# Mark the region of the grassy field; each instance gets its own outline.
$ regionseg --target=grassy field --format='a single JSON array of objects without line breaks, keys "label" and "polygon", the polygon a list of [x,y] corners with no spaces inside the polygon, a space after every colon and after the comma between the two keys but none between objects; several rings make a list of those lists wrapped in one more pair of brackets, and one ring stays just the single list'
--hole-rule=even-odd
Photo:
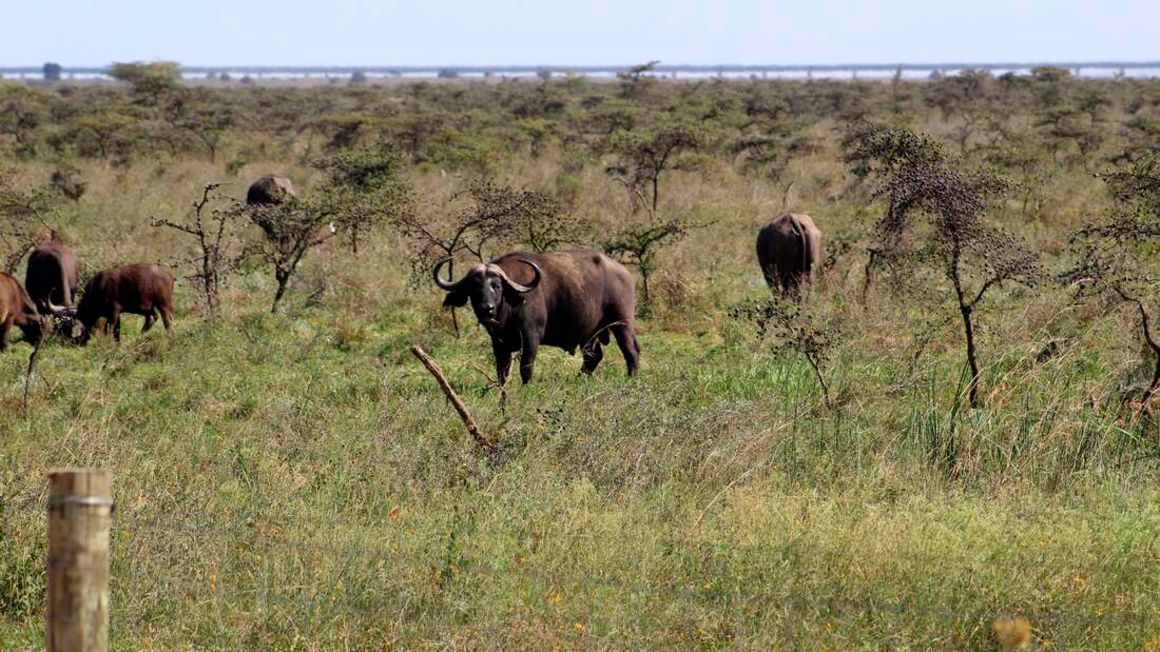
[{"label": "grassy field", "polygon": [[[1132,312],[1072,301],[1068,287],[1006,285],[989,298],[979,320],[984,408],[966,408],[961,326],[946,293],[897,294],[884,282],[861,299],[867,230],[880,211],[845,169],[839,147],[845,107],[791,111],[793,135],[816,145],[789,155],[779,175],[743,173],[720,147],[661,177],[661,211],[703,225],[660,253],[651,304],[639,321],[642,373],[627,379],[619,352],[610,351],[594,377],[579,377],[580,358],[542,350],[532,385],[511,384],[501,402],[486,334],[464,310],[458,338],[437,289],[412,274],[409,244],[391,225],[375,231],[356,258],[336,239],[309,253],[281,311],[269,315],[274,280],[256,264],[243,267],[226,285],[221,319],[206,323],[190,281],[179,281],[176,329],[139,335],[140,318],[128,317],[122,343],[101,336],[82,348],[54,340],[42,352],[26,418],[20,409],[29,347],[17,343],[0,361],[0,650],[43,647],[46,470],[67,465],[107,468],[114,477],[112,645],[114,649],[915,649],[1160,649],[1160,434],[1155,423],[1120,405],[1120,394],[1152,371]],[[618,86],[562,83],[304,90],[221,89],[203,101],[244,104],[261,117],[305,96],[326,104],[335,121],[363,114],[375,137],[403,140],[399,124],[440,104],[464,117],[442,158],[418,156],[406,171],[419,214],[437,222],[478,174],[562,197],[595,235],[632,220],[623,190],[577,139],[589,95],[614,97]],[[250,180],[270,171],[288,172],[309,193],[322,179],[306,162],[325,140],[306,129],[286,138],[241,119],[227,131],[214,162],[195,149],[135,152],[126,163],[70,150],[68,161],[88,186],[80,201],[57,204],[46,218],[78,252],[85,274],[117,262],[171,262],[186,250],[177,235],[150,226],[150,217],[179,218],[209,180],[240,198]],[[1107,93],[1106,141],[1084,157],[1046,145],[1027,173],[1031,210],[1018,192],[992,210],[992,217],[1034,244],[1051,274],[1067,265],[1067,234],[1109,206],[1103,183],[1090,173],[1133,137],[1124,129],[1133,116],[1160,116],[1157,84],[1065,81],[1068,97]],[[819,281],[812,303],[834,323],[834,343],[825,372],[835,400],[827,406],[806,358],[761,336],[735,307],[768,296],[751,249],[758,227],[787,208],[813,214],[828,244],[854,242]],[[934,84],[825,84],[834,107],[862,98],[868,116],[903,122],[946,141],[953,151],[964,117],[929,107]],[[660,84],[625,104],[648,116],[716,102],[743,116],[733,99],[754,86],[807,104],[813,84]],[[490,458],[475,447],[433,380],[407,350],[419,342],[434,356],[500,451]],[[540,93],[565,102],[564,114],[540,117],[543,143],[497,146],[505,116]],[[13,137],[3,141],[16,183],[38,188],[61,163],[59,154],[20,155]],[[1000,97],[1006,123],[1036,134],[1035,108]],[[125,91],[86,90],[65,98],[82,106]],[[965,148],[980,158],[989,137],[978,135]],[[38,129],[67,123],[60,111]]]}]

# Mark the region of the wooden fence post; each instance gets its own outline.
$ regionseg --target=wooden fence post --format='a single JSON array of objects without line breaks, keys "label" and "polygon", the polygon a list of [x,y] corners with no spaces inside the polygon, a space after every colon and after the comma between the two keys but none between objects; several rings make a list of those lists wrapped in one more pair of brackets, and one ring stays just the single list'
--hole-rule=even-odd
[{"label": "wooden fence post", "polygon": [[111,496],[109,475],[103,470],[65,469],[49,472],[48,529],[46,643],[48,652],[106,652],[109,622],[109,534],[113,503]]}]

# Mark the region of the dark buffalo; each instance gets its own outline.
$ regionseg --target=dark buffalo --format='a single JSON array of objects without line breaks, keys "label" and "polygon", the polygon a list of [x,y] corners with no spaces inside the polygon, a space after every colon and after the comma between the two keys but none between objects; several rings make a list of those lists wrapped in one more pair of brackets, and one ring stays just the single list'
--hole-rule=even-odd
[{"label": "dark buffalo", "polygon": [[55,242],[49,242],[35,248],[30,254],[26,268],[25,287],[34,304],[42,315],[63,315],[73,310],[78,281],[77,264],[73,251],[65,245]]},{"label": "dark buffalo", "polygon": [[98,320],[104,317],[106,333],[111,328],[115,339],[120,341],[120,319],[122,313],[143,315],[145,319],[142,334],[150,329],[159,313],[167,332],[171,326],[174,277],[162,267],[150,264],[136,264],[121,266],[99,272],[88,281],[75,315],[83,330],[79,338],[80,343],[87,342]]},{"label": "dark buffalo", "polygon": [[[275,208],[298,198],[294,185],[289,178],[272,174],[261,177],[250,186],[247,192],[246,205],[255,208],[248,213],[252,222],[262,229],[268,239],[274,242],[283,242],[287,236],[277,226],[283,215]],[[324,239],[337,232],[337,226],[332,222],[318,229],[317,235],[318,239]]]},{"label": "dark buffalo", "polygon": [[7,333],[14,325],[22,330],[25,341],[35,346],[41,341],[47,327],[44,317],[40,315],[24,288],[14,276],[5,272],[0,272],[0,352],[7,349]]},{"label": "dark buffalo", "polygon": [[629,376],[638,370],[640,350],[633,329],[635,310],[635,285],[633,277],[623,266],[600,252],[589,249],[549,253],[511,253],[475,267],[456,282],[440,279],[439,272],[447,260],[438,263],[433,272],[435,283],[448,293],[444,306],[460,307],[470,301],[477,318],[491,336],[499,382],[506,380],[513,352],[521,352],[520,376],[524,384],[531,380],[537,351],[541,345],[558,347],[572,354],[580,348],[584,359],[582,372],[592,374],[603,357],[602,346],[614,335],[627,364]]},{"label": "dark buffalo", "polygon": [[807,288],[814,270],[821,263],[822,253],[821,232],[810,217],[804,214],[786,213],[775,219],[760,230],[756,243],[757,257],[767,284],[784,292],[792,292],[799,295]]},{"label": "dark buffalo", "polygon": [[290,198],[296,198],[297,194],[293,184],[289,178],[272,174],[261,177],[250,186],[247,192],[246,205],[260,205],[260,206],[281,204]]}]

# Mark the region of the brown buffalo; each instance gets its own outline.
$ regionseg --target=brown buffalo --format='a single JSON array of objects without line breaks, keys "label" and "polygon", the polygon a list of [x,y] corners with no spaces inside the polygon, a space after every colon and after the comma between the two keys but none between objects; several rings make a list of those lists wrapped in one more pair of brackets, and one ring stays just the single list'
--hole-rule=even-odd
[{"label": "brown buffalo", "polygon": [[822,254],[821,232],[810,217],[804,214],[786,213],[775,219],[760,230],[756,243],[756,253],[764,278],[770,287],[776,287],[783,292],[792,292],[800,296],[808,287],[815,268],[821,264]]},{"label": "brown buffalo", "polygon": [[635,313],[635,285],[633,277],[622,265],[599,252],[590,249],[547,253],[511,253],[474,267],[458,281],[442,280],[438,273],[447,260],[438,263],[433,272],[435,283],[448,293],[443,305],[458,307],[470,302],[478,319],[491,336],[499,382],[506,381],[513,353],[521,353],[520,375],[524,384],[531,380],[537,352],[541,345],[558,347],[572,354],[580,348],[584,359],[582,372],[592,374],[603,357],[602,346],[614,335],[627,364],[629,376],[635,374],[639,365],[640,350],[633,328]]},{"label": "brown buffalo", "polygon": [[49,242],[35,248],[30,254],[26,268],[25,287],[34,304],[42,315],[63,315],[73,310],[78,281],[77,264],[73,251],[65,245],[55,242]]},{"label": "brown buffalo", "polygon": [[145,317],[142,334],[150,329],[159,313],[167,332],[171,326],[174,277],[162,267],[150,264],[135,264],[121,266],[99,272],[88,281],[76,313],[76,318],[83,330],[79,338],[80,344],[87,342],[97,321],[104,317],[106,333],[110,327],[116,340],[120,341],[120,319],[122,313],[139,314]]},{"label": "brown buffalo", "polygon": [[293,184],[288,177],[270,174],[262,177],[255,181],[248,189],[246,199],[246,204],[263,206],[280,204],[291,198],[296,198],[297,194]]},{"label": "brown buffalo", "polygon": [[22,330],[25,341],[34,346],[39,344],[46,330],[45,318],[40,315],[24,288],[14,276],[5,272],[0,272],[0,352],[7,349],[7,333],[14,325]]}]

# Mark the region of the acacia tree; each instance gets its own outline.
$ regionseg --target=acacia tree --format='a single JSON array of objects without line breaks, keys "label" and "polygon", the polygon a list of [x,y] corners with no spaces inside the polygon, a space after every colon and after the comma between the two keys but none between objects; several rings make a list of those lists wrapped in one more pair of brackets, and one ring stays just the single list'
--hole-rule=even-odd
[{"label": "acacia tree", "polygon": [[650,278],[659,266],[657,257],[662,249],[677,242],[686,236],[690,230],[708,225],[694,223],[681,219],[658,220],[654,218],[642,223],[630,224],[603,242],[603,249],[610,254],[635,267],[640,271],[641,277],[644,308],[651,308]]},{"label": "acacia tree", "polygon": [[963,173],[930,138],[903,129],[874,125],[857,125],[845,139],[846,159],[857,176],[875,175],[880,182],[872,196],[887,199],[886,212],[875,226],[876,252],[895,268],[904,267],[910,272],[925,270],[942,277],[950,286],[963,323],[967,361],[972,376],[967,389],[971,408],[980,407],[979,386],[981,374],[976,340],[975,317],[988,292],[1006,281],[1033,283],[1041,274],[1037,256],[1026,243],[985,218],[989,200],[1004,193],[1008,185],[1005,180],[984,172]]},{"label": "acacia tree", "polygon": [[80,177],[80,170],[72,165],[65,164],[54,170],[50,178],[50,186],[55,193],[76,203],[83,197],[88,186]]},{"label": "acacia tree", "polygon": [[1152,378],[1142,397],[1142,405],[1146,410],[1151,399],[1160,389],[1160,334],[1155,330],[1160,308],[1160,262],[1157,257],[1160,246],[1160,146],[1125,160],[1112,172],[1103,176],[1115,203],[1113,207],[1104,217],[1085,226],[1071,237],[1071,246],[1078,256],[1078,263],[1064,275],[1065,279],[1075,284],[1079,298],[1097,297],[1130,306],[1138,313],[1142,338],[1153,356],[1155,365]]},{"label": "acacia tree", "polygon": [[216,162],[218,150],[222,137],[235,125],[236,117],[232,107],[225,105],[217,105],[209,103],[203,103],[191,108],[175,122],[174,126],[190,133],[206,148],[211,164]]},{"label": "acacia tree", "polygon": [[55,230],[50,227],[43,217],[44,213],[52,209],[59,199],[54,193],[38,189],[28,190],[18,188],[12,181],[7,171],[0,169],[0,244],[3,248],[3,270],[13,274],[21,260],[32,246],[47,233],[49,237],[55,237]]},{"label": "acacia tree", "polygon": [[204,185],[201,198],[192,204],[192,214],[185,222],[177,222],[156,218],[152,220],[153,226],[172,229],[191,237],[195,242],[197,249],[180,265],[192,265],[193,271],[186,277],[196,281],[206,307],[206,314],[209,321],[214,321],[218,314],[221,282],[248,257],[249,251],[240,246],[239,219],[242,209],[239,205],[210,207],[212,203],[220,203],[221,198],[217,191],[221,184],[211,182]]},{"label": "acacia tree", "polygon": [[0,135],[11,135],[15,142],[17,153],[22,156],[34,156],[37,150],[35,138],[36,131],[46,119],[45,111],[40,98],[32,90],[21,89],[9,94],[10,99],[0,106]]},{"label": "acacia tree", "polygon": [[[396,223],[410,241],[415,253],[412,263],[415,278],[422,278],[439,260],[450,259],[448,272],[454,276],[454,260],[457,255],[468,253],[481,262],[488,258],[488,249],[492,244],[501,243],[506,246],[526,246],[540,253],[578,239],[581,232],[581,224],[576,217],[561,210],[560,204],[546,194],[488,182],[477,182],[455,197],[469,199],[467,205],[460,209],[443,211],[437,216],[422,216],[412,211],[404,215]],[[452,312],[453,323],[458,334],[458,322],[454,308]]]},{"label": "acacia tree", "polygon": [[674,168],[678,162],[678,155],[685,151],[696,149],[702,144],[703,138],[700,130],[690,123],[681,121],[665,121],[657,126],[641,130],[624,130],[615,132],[606,140],[605,149],[616,157],[617,162],[606,168],[606,172],[626,187],[630,195],[630,204],[634,213],[642,206],[650,206],[654,216],[658,210],[660,178],[665,171]]},{"label": "acacia tree", "polygon": [[653,60],[646,63],[630,67],[628,70],[616,74],[620,81],[622,97],[626,99],[638,99],[650,85],[656,83],[650,74],[661,61]]},{"label": "acacia tree", "polygon": [[114,154],[128,149],[131,138],[129,134],[136,125],[132,118],[112,110],[102,108],[79,117],[72,122],[76,133],[74,139],[83,155],[94,156],[106,162]]},{"label": "acacia tree", "polygon": [[781,190],[783,209],[788,207],[789,195],[793,185],[793,179],[783,180],[793,153],[792,131],[787,123],[773,126],[763,133],[748,135],[739,138],[730,145],[730,153],[739,157],[742,170],[748,174],[761,174]]},{"label": "acacia tree", "polygon": [[660,250],[684,237],[690,229],[701,226],[680,218],[663,218],[658,214],[660,178],[664,171],[678,167],[680,153],[700,147],[704,140],[702,131],[690,123],[676,120],[662,120],[657,126],[638,130],[617,130],[606,138],[602,149],[615,155],[617,162],[606,168],[606,172],[625,187],[629,195],[630,213],[637,215],[643,206],[646,210],[646,218],[629,220],[626,225],[603,242],[605,251],[638,268],[641,274],[644,307],[651,306],[650,278],[657,268],[657,256]]},{"label": "acacia tree", "polygon": [[582,224],[573,216],[564,212],[557,201],[543,193],[485,181],[473,183],[465,192],[455,194],[452,200],[467,199],[466,205],[456,210],[443,211],[439,216],[421,216],[411,213],[402,217],[397,223],[414,247],[416,254],[413,262],[418,272],[423,275],[438,261],[467,252],[480,261],[488,260],[489,246],[498,243],[508,247],[525,246],[542,253],[579,238]]},{"label": "acacia tree", "polygon": [[464,215],[478,224],[465,240],[465,248],[482,261],[487,258],[485,246],[492,241],[508,247],[526,247],[541,253],[554,249],[567,242],[575,242],[580,236],[581,225],[574,215],[564,211],[557,201],[544,193],[488,182],[474,184],[469,191],[472,205]]},{"label": "acacia tree", "polygon": [[130,63],[114,63],[108,72],[109,76],[116,80],[130,84],[136,102],[143,105],[158,106],[165,96],[178,90],[180,86],[179,64],[175,62],[132,62]]},{"label": "acacia tree", "polygon": [[59,63],[51,62],[45,62],[42,67],[43,79],[50,82],[61,81],[63,69]]},{"label": "acacia tree", "polygon": [[330,239],[335,233],[332,221],[335,217],[333,204],[323,199],[302,200],[293,198],[289,201],[276,204],[247,206],[244,210],[249,219],[262,230],[263,237],[254,247],[256,254],[275,271],[276,290],[270,313],[276,313],[290,281],[303,258],[309,251]]},{"label": "acacia tree", "polygon": [[336,225],[348,234],[351,251],[357,256],[360,244],[372,228],[385,222],[397,220],[413,211],[412,189],[402,176],[403,160],[397,150],[391,144],[383,144],[373,150],[348,150],[314,162],[314,167],[328,173],[331,177],[322,190],[325,201],[329,202],[336,217]]}]

